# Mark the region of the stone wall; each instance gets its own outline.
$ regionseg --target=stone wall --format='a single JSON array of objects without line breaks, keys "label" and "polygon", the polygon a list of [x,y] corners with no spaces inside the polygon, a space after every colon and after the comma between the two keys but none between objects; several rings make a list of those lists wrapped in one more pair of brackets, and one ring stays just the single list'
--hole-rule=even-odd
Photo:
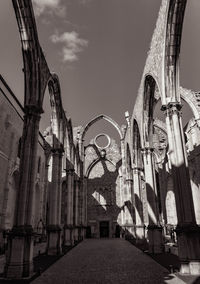
[{"label": "stone wall", "polygon": [[[20,147],[20,138],[22,134],[23,126],[23,109],[22,107],[2,77],[0,77],[0,129],[1,133],[0,140],[0,171],[1,175],[0,184],[0,228],[1,232],[11,229],[14,223],[15,211],[15,204],[19,180]],[[37,161],[38,167],[36,180],[35,203],[35,216],[33,213],[33,221],[32,219],[33,226],[36,231],[40,220],[43,218],[44,189],[45,171],[45,157],[43,145],[43,137],[40,135],[38,143],[38,148]],[[1,233],[0,245],[1,247],[3,241]]]},{"label": "stone wall", "polygon": [[109,237],[114,237],[116,232],[116,226],[121,224],[122,199],[120,190],[123,190],[120,186],[120,178],[119,173],[121,165],[121,160],[120,151],[118,146],[113,139],[111,140],[111,144],[105,151],[105,156],[102,157],[101,150],[97,148],[94,144],[89,145],[86,150],[86,161],[85,165],[91,169],[87,170],[88,174],[87,191],[87,215],[88,225],[91,229],[91,237],[98,238],[103,236],[100,228],[102,223],[100,222],[110,222],[106,224],[109,225]]}]

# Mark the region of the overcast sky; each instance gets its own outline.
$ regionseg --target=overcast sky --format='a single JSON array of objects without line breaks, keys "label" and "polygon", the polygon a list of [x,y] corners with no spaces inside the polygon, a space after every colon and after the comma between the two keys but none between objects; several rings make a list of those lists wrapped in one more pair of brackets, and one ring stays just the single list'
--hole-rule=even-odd
[{"label": "overcast sky", "polygon": [[[127,109],[131,115],[139,85],[152,35],[156,22],[161,0],[33,0],[40,42],[47,60],[50,69],[58,74],[61,84],[64,109],[72,119],[74,126],[84,125],[92,118],[98,114],[103,113],[109,115],[121,125],[125,123],[124,113]],[[0,33],[1,37],[0,46],[0,72],[20,101],[23,102],[23,75],[22,71],[23,65],[19,35],[11,0],[0,0]],[[200,0],[188,0],[185,19],[181,55],[181,83],[184,87],[198,91],[200,87],[200,39],[199,35],[200,23]],[[47,98],[45,99],[46,109],[48,108]]]}]

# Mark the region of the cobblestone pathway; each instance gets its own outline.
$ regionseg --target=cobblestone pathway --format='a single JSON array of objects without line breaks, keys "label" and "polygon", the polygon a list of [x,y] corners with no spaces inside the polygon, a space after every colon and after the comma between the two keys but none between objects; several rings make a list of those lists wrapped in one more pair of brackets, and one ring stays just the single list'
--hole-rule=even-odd
[{"label": "cobblestone pathway", "polygon": [[146,284],[151,283],[157,284],[168,283],[172,284],[179,283],[185,283],[173,275],[170,275],[168,271],[142,252],[126,241],[121,239],[103,239],[97,240],[91,239],[93,240],[85,240],[54,264],[39,277],[32,282],[34,284],[47,284],[51,283],[56,284],[97,284],[109,284],[111,283],[116,284],[120,283],[127,284],[137,284],[142,283]]}]

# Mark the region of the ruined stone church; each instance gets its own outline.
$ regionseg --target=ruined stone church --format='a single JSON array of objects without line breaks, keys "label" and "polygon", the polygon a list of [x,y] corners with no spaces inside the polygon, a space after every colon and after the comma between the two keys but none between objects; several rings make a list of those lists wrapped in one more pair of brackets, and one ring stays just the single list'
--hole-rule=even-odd
[{"label": "ruined stone church", "polygon": [[[136,244],[141,244],[152,254],[158,254],[164,251],[169,251],[179,257],[181,264],[181,272],[185,274],[200,274],[200,127],[200,93],[181,88],[179,78],[179,60],[182,30],[186,0],[162,0],[155,30],[152,39],[132,114],[125,112],[126,124],[121,126],[106,114],[97,114],[86,126],[73,127],[73,121],[67,117],[62,104],[61,90],[58,76],[50,71],[39,41],[32,3],[28,0],[12,0],[21,39],[23,57],[25,86],[24,105],[22,106],[2,76],[0,76],[0,176],[0,250],[5,256],[4,278],[15,279],[30,277],[33,273],[33,254],[34,246],[41,242],[45,243],[45,252],[50,255],[62,254],[63,249],[87,238],[121,238],[130,239]],[[107,134],[101,132],[87,144],[85,138],[88,130],[101,120],[105,120],[116,129],[119,137],[119,143]],[[48,89],[51,111],[49,126],[43,134],[39,130],[40,119],[43,112],[43,103],[45,90]],[[193,116],[187,125],[183,128],[181,112],[183,100],[191,108]],[[163,119],[156,118],[155,109],[159,104],[163,115]],[[102,136],[107,142],[103,146],[98,143]]]}]

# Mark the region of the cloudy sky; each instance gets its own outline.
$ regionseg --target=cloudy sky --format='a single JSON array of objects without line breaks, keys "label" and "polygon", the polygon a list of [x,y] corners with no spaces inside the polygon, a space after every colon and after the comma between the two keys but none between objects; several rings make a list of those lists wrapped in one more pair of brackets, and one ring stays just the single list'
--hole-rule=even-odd
[{"label": "cloudy sky", "polygon": [[[128,110],[131,115],[145,62],[147,53],[159,10],[161,0],[33,0],[40,42],[47,60],[50,69],[59,75],[62,90],[63,104],[68,116],[72,118],[73,126],[84,125],[97,114],[104,113],[116,120],[120,125],[125,123],[124,112]],[[19,36],[14,12],[11,0],[0,0],[0,32],[1,36],[0,47],[0,72],[20,101],[23,103],[23,75],[22,70],[23,66]],[[189,0],[187,5],[181,54],[181,84],[185,87],[198,91],[200,87],[200,39],[199,35],[200,21],[200,0]],[[48,98],[45,98],[45,110],[48,109]]]}]

